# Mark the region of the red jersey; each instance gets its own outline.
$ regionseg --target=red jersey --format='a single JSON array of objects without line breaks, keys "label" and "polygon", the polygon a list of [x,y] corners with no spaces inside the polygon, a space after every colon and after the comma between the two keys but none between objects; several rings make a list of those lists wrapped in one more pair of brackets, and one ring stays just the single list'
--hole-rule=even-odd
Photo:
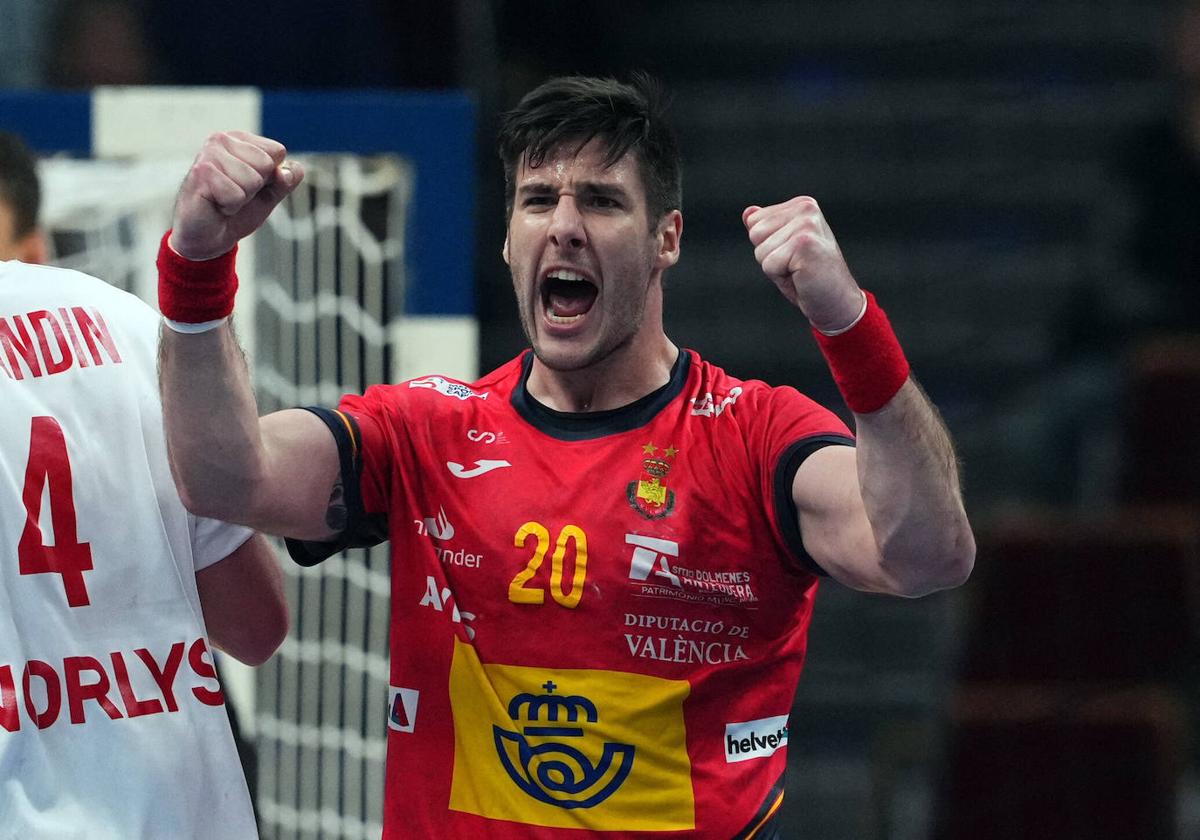
[{"label": "red jersey", "polygon": [[[722,839],[766,836],[782,799],[789,714],[801,669],[819,571],[803,550],[791,496],[792,477],[805,456],[823,445],[853,443],[842,421],[795,390],[735,379],[690,351],[682,351],[666,386],[621,409],[575,415],[553,411],[531,399],[525,387],[533,356],[529,351],[469,386],[434,375],[344,398],[338,412],[317,410],[340,441],[352,519],[343,545],[391,539],[392,560],[391,676],[384,837],[579,838],[578,828],[610,838],[659,838],[672,831]],[[297,559],[316,561],[311,544],[290,544]]]}]

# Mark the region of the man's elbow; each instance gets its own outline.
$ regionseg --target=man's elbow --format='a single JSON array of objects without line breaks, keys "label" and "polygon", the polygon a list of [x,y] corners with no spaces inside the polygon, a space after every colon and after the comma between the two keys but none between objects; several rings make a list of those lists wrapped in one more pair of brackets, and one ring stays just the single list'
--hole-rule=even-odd
[{"label": "man's elbow", "polygon": [[247,521],[247,511],[251,509],[257,478],[247,475],[217,478],[213,475],[179,469],[172,462],[172,475],[178,495],[185,508],[194,515],[222,521],[239,523]]},{"label": "man's elbow", "polygon": [[269,660],[281,646],[290,628],[290,621],[286,603],[264,611],[257,617],[253,630],[242,639],[236,650],[225,651],[244,664],[253,667],[260,666]]},{"label": "man's elbow", "polygon": [[894,594],[909,598],[918,598],[940,591],[956,588],[966,583],[973,570],[976,552],[974,536],[969,527],[964,527],[946,539],[944,545],[933,548],[903,564],[904,571],[895,574],[896,586]]}]

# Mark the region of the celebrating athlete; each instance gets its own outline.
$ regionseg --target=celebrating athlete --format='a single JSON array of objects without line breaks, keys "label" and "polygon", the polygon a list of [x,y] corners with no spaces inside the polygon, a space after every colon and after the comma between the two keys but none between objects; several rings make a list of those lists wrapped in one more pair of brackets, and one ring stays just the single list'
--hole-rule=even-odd
[{"label": "celebrating athlete", "polygon": [[0,707],[0,837],[30,839],[160,840],[164,838],[251,840],[259,835],[213,662],[210,642],[242,661],[256,665],[271,655],[286,633],[287,615],[279,566],[265,540],[242,527],[196,518],[183,507],[170,475],[155,377],[159,315],[137,298],[83,273],[18,262],[45,257],[37,221],[39,188],[33,156],[13,138],[0,136],[0,394]]},{"label": "celebrating athlete", "polygon": [[787,726],[818,582],[825,575],[858,589],[914,596],[961,584],[973,565],[974,541],[960,498],[954,452],[938,415],[912,376],[880,305],[854,281],[816,201],[807,197],[745,210],[742,221],[762,270],[810,323],[856,422],[856,437],[830,412],[793,389],[738,379],[669,340],[663,329],[663,276],[678,260],[683,229],[678,152],[651,82],[555,78],[530,93],[504,119],[499,138],[509,201],[504,249],[530,350],[471,384],[433,375],[345,397],[337,408],[293,409],[258,418],[240,350],[226,319],[232,309],[234,248],[304,176],[277,141],[237,132],[210,137],[188,173],[160,257],[160,301],[168,326],[161,350],[168,439],[182,496],[195,511],[288,536],[294,558],[311,564],[345,547],[391,540],[393,581],[385,837],[570,838],[582,828],[603,837],[649,838],[687,830],[708,838],[774,837],[786,763]]}]

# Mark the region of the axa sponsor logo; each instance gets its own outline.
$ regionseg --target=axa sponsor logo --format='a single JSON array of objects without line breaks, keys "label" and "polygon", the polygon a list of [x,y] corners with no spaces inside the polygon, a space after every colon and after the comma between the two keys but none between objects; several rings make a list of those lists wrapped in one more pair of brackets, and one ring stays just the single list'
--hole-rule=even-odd
[{"label": "axa sponsor logo", "polygon": [[453,476],[462,479],[471,479],[485,474],[494,470],[513,466],[507,460],[493,459],[481,459],[475,461],[473,467],[468,467],[460,463],[452,461],[447,461],[446,466]]},{"label": "axa sponsor logo", "polygon": [[393,686],[389,686],[389,701],[388,728],[399,732],[412,733],[415,729],[420,692],[415,689]]},{"label": "axa sponsor logo", "polygon": [[[443,507],[439,506],[438,516],[412,520],[419,536],[427,536],[437,542],[445,542],[452,539],[456,532],[454,527]],[[462,548],[457,549],[447,546],[435,545],[434,550],[439,560],[444,564],[472,568],[480,568],[482,560],[482,554],[470,552]]]},{"label": "axa sponsor logo", "polygon": [[749,721],[726,724],[724,742],[725,754],[727,763],[734,763],[759,758],[769,757],[788,744],[788,715],[784,715]]},{"label": "axa sponsor logo", "polygon": [[693,416],[701,416],[710,417],[719,416],[729,407],[735,403],[744,390],[741,386],[735,386],[729,390],[728,394],[714,398],[713,392],[707,392],[701,397],[688,400],[693,406],[690,413]]},{"label": "axa sponsor logo", "polygon": [[576,745],[590,736],[589,729],[599,721],[599,710],[591,700],[581,695],[555,694],[560,687],[549,679],[541,686],[547,693],[539,695],[522,692],[511,697],[507,711],[512,722],[512,730],[493,724],[494,742],[501,765],[515,785],[537,801],[565,809],[591,808],[605,801],[624,783],[632,768],[635,756],[635,745],[610,741],[604,743],[600,757],[595,762]]},{"label": "axa sponsor logo", "polygon": [[431,389],[442,395],[464,401],[474,397],[481,399],[486,399],[489,392],[478,392],[463,384],[450,381],[440,376],[429,376],[409,381],[409,388]]},{"label": "axa sponsor logo", "polygon": [[429,607],[439,612],[449,611],[453,622],[458,624],[462,624],[466,632],[468,641],[473,641],[475,637],[475,631],[470,622],[477,617],[474,613],[459,609],[449,587],[439,587],[438,583],[434,576],[427,576],[427,586],[426,591],[419,604],[424,607]]}]

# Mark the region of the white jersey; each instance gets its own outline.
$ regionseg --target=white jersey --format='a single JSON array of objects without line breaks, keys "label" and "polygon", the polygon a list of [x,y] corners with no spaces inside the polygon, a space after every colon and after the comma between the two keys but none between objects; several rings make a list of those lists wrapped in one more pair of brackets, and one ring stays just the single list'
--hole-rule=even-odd
[{"label": "white jersey", "polygon": [[0,261],[0,840],[240,840],[257,837],[248,791],[233,741],[201,612],[194,574],[232,552],[251,534],[245,529],[192,517],[184,508],[170,479],[155,372],[159,316],[139,299],[79,272]]}]

